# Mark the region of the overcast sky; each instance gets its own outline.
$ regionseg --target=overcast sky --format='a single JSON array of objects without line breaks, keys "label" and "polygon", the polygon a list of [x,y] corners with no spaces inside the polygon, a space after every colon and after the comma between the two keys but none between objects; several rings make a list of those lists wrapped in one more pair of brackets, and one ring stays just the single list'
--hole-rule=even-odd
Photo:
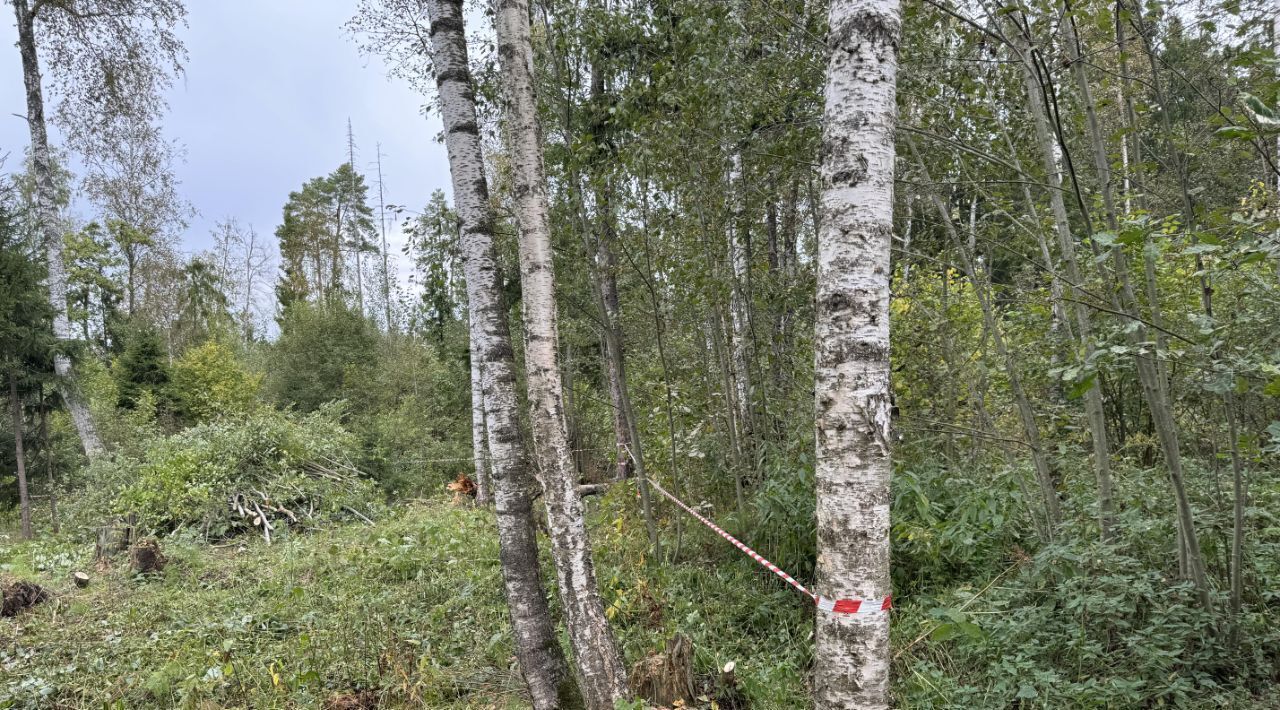
[{"label": "overcast sky", "polygon": [[[229,216],[254,226],[261,235],[273,235],[287,196],[309,178],[326,174],[346,160],[347,119],[351,118],[358,149],[356,163],[373,184],[377,142],[382,144],[386,202],[420,209],[434,189],[448,190],[449,173],[444,147],[435,140],[440,128],[438,117],[423,118],[424,99],[401,82],[388,79],[379,59],[362,57],[343,26],[356,4],[350,0],[189,0],[189,28],[182,32],[190,55],[184,75],[168,96],[171,109],[163,124],[168,136],[186,147],[186,160],[176,166],[182,192],[198,211],[181,243],[188,255],[210,246],[209,232],[217,221]],[[6,50],[0,54],[0,153],[11,153],[6,169],[14,170],[29,142],[24,120],[13,115],[26,113],[12,12],[5,9],[0,38]],[[80,217],[92,217],[85,206],[79,206]]]}]

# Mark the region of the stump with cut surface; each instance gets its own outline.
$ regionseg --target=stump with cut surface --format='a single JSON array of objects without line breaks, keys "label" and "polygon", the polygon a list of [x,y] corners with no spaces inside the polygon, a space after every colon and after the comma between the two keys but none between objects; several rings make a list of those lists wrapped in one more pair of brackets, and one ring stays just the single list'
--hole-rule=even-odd
[{"label": "stump with cut surface", "polygon": [[81,571],[74,571],[71,576],[76,587],[81,588],[87,587],[90,583],[91,579],[89,575]]},{"label": "stump with cut surface", "polygon": [[738,685],[735,673],[736,663],[730,660],[724,667],[716,684],[715,692],[716,704],[722,710],[741,710],[749,707],[745,696]]},{"label": "stump with cut surface", "polygon": [[683,634],[677,634],[669,640],[664,653],[651,655],[632,666],[628,681],[632,691],[638,696],[658,706],[670,707],[678,701],[692,703],[695,695],[692,663],[693,649],[691,640]]},{"label": "stump with cut surface", "polygon": [[456,479],[452,482],[447,484],[446,488],[453,493],[453,505],[473,504],[478,490],[476,484],[468,477],[464,473],[459,473]]},{"label": "stump with cut surface", "polygon": [[162,571],[168,561],[161,550],[159,543],[153,539],[143,539],[132,547],[130,558],[133,571],[139,574],[150,574]]},{"label": "stump with cut surface", "polygon": [[12,617],[30,607],[48,600],[52,597],[47,590],[31,582],[19,580],[6,584],[0,592],[4,600],[0,606],[0,617]]}]

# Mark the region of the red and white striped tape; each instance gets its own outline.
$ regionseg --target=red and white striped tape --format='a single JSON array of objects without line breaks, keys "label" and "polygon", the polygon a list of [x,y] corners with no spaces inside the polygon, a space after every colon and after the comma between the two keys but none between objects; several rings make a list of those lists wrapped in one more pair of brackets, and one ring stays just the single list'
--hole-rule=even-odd
[{"label": "red and white striped tape", "polygon": [[885,596],[883,600],[831,599],[819,595],[809,590],[788,574],[681,501],[655,481],[646,478],[645,480],[664,496],[746,554],[812,600],[820,610],[830,613],[841,614],[864,615],[876,614],[888,612],[892,607],[891,596]]}]

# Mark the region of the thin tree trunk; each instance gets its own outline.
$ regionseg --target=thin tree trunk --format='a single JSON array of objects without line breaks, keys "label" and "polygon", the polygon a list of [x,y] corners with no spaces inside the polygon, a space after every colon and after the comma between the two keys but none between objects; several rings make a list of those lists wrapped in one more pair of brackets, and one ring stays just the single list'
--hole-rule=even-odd
[{"label": "thin tree trunk", "polygon": [[1231,548],[1230,579],[1230,612],[1234,623],[1238,623],[1238,619],[1242,608],[1244,567],[1244,531],[1247,500],[1247,484],[1239,444],[1239,430],[1231,393],[1224,395],[1224,410],[1227,416],[1233,479],[1233,522]]},{"label": "thin tree trunk", "polygon": [[379,194],[379,227],[381,239],[382,281],[382,295],[386,328],[388,333],[396,330],[393,320],[390,296],[390,278],[388,244],[386,234],[385,202],[380,143],[376,145],[377,155],[377,166]]},{"label": "thin tree trunk", "polygon": [[57,496],[53,465],[53,454],[48,423],[48,411],[42,383],[39,388],[41,442],[48,484],[48,494],[50,505],[51,530],[55,534],[60,533],[60,526],[57,507]]},{"label": "thin tree trunk", "polygon": [[730,310],[732,330],[731,346],[736,408],[740,443],[748,448],[754,430],[752,410],[752,388],[750,372],[751,355],[751,307],[748,288],[750,276],[750,237],[743,214],[742,204],[745,199],[745,187],[743,183],[741,150],[735,149],[732,156],[728,184],[728,193],[731,204],[727,234],[728,253],[731,270],[731,305]]},{"label": "thin tree trunk", "polygon": [[[961,238],[946,201],[931,188],[927,188],[930,200],[938,214],[946,233],[961,256],[963,266],[972,284],[982,312],[984,324],[1004,368],[1032,458],[1045,507],[1049,537],[1051,540],[1062,520],[1061,508],[1057,484],[1057,476],[1045,455],[1035,411],[1023,387],[1017,360],[1007,346],[996,314],[988,281],[980,271],[972,250],[972,241],[967,242]],[[907,142],[925,186],[934,185],[923,159],[909,136]]]},{"label": "thin tree trunk", "polygon": [[[615,412],[615,426],[620,425],[616,439],[622,449],[619,453],[619,481],[628,476],[633,470],[638,476],[638,487],[641,495],[642,509],[651,550],[655,558],[660,558],[661,552],[641,443],[627,384],[621,324],[620,301],[616,278],[617,264],[612,245],[616,237],[611,205],[606,190],[598,190],[596,196],[599,224],[597,232],[593,279],[600,310],[611,397]],[[629,462],[625,468],[622,464],[623,460]]]},{"label": "thin tree trunk", "polygon": [[[1076,321],[1076,331],[1083,349],[1081,363],[1092,361],[1095,348],[1091,313],[1085,303],[1086,295],[1083,291],[1083,273],[1076,255],[1076,245],[1062,193],[1062,180],[1057,156],[1054,150],[1047,112],[1043,104],[1043,94],[1030,58],[1030,49],[1024,46],[1019,48],[1024,70],[1024,83],[1034,127],[1034,132],[1046,178],[1059,249],[1076,302],[1073,309]],[[1098,492],[1100,537],[1105,541],[1111,540],[1114,523],[1112,481],[1110,470],[1110,454],[1099,376],[1095,376],[1084,393],[1084,403],[1094,455],[1094,466]]]},{"label": "thin tree trunk", "polygon": [[[644,236],[645,260],[645,268],[642,279],[650,295],[655,329],[655,340],[665,388],[665,410],[668,427],[668,434],[670,477],[676,496],[682,496],[683,483],[679,475],[677,446],[678,436],[674,414],[674,391],[670,371],[670,365],[665,344],[665,327],[662,302],[653,282],[654,268],[649,236],[648,199],[647,185],[642,185],[641,194],[641,232]],[[683,534],[683,516],[677,516],[675,522],[676,530],[674,547],[671,552],[670,558],[673,562],[679,559]],[[633,259],[632,264],[639,270]]]},{"label": "thin tree trunk", "polygon": [[[815,354],[818,592],[825,597],[864,599],[870,604],[889,595],[890,410],[889,319],[894,172],[894,144],[897,49],[901,31],[900,7],[896,0],[832,0],[829,11],[829,45],[822,135],[823,221],[818,236]],[[815,700],[818,708],[872,710],[888,707],[889,621],[888,613],[843,614],[819,610],[815,659]]]},{"label": "thin tree trunk", "polygon": [[[1177,520],[1180,531],[1179,554],[1186,553],[1188,572],[1196,588],[1202,606],[1211,612],[1212,606],[1203,559],[1194,525],[1194,518],[1183,476],[1179,437],[1164,385],[1155,357],[1141,352],[1142,344],[1148,341],[1146,327],[1140,320],[1133,320],[1135,327],[1126,329],[1132,347],[1139,380],[1165,460],[1177,506]],[[1050,181],[1050,198],[1055,201],[1055,218],[1060,218],[1060,232],[1069,238],[1070,234],[1060,189],[1053,189],[1055,183],[1059,184],[1053,145],[1048,139],[1049,120],[1044,102],[1049,96],[1037,73],[1037,63],[1028,38],[1023,38],[1022,61],[1025,70],[1029,97],[1037,127],[1036,131]],[[1123,248],[1114,248],[1111,255],[1114,263],[1112,276],[1116,282],[1118,294],[1117,310],[1127,314],[1138,314],[1137,300],[1131,282],[1127,255]],[[1095,167],[1101,175],[1107,170],[1106,183],[1110,182],[1109,165],[1094,112],[1086,81],[1082,98],[1086,106],[1086,117],[1094,115],[1090,125],[1091,143],[1094,149]],[[1073,185],[1080,205],[1082,218],[1088,223],[1090,216],[1082,200],[1072,172]],[[1115,221],[1114,205],[1108,211],[1108,220]],[[1099,152],[1105,165],[1098,165]],[[1059,138],[1059,145],[1065,153],[1065,146]]]},{"label": "thin tree trunk", "polygon": [[573,695],[566,664],[554,628],[540,570],[532,504],[534,482],[519,423],[514,350],[501,301],[501,283],[493,237],[495,222],[489,197],[475,107],[474,89],[468,63],[462,0],[432,0],[427,4],[431,28],[431,50],[449,157],[455,204],[462,224],[461,240],[471,321],[470,343],[472,360],[480,363],[486,432],[505,590],[520,664],[535,709],[559,708]]},{"label": "thin tree trunk", "polygon": [[520,253],[526,372],[533,437],[540,464],[553,553],[565,621],[587,710],[612,710],[617,701],[628,699],[625,668],[609,627],[595,579],[583,509],[567,440],[557,348],[558,333],[553,260],[537,101],[534,93],[532,48],[528,0],[495,0],[495,26],[501,70],[516,216],[520,226]]},{"label": "thin tree trunk", "polygon": [[9,377],[9,394],[14,440],[14,446],[16,462],[16,472],[20,506],[21,534],[23,539],[32,539],[31,514],[31,507],[26,472],[23,433],[23,420],[21,403],[18,392],[16,374],[10,370]]},{"label": "thin tree trunk", "polygon": [[[470,373],[472,409],[472,434],[474,469],[476,488],[476,504],[484,506],[490,502],[489,458],[487,442],[487,433],[482,374],[482,364],[480,358],[472,356],[470,360]],[[473,313],[470,317],[470,329],[477,330],[476,318]]]},{"label": "thin tree trunk", "polygon": [[256,232],[250,225],[245,264],[245,295],[242,320],[242,327],[244,335],[244,340],[247,344],[252,333],[252,300],[255,271],[253,264],[253,257],[256,246]]},{"label": "thin tree trunk", "polygon": [[[64,343],[72,339],[66,295],[66,276],[63,258],[63,242],[58,223],[57,196],[46,126],[43,96],[33,17],[26,0],[12,0],[17,21],[19,51],[22,59],[28,125],[30,134],[32,171],[35,182],[35,209],[47,259],[49,299],[54,312],[53,331],[55,338]],[[82,397],[70,358],[61,351],[54,356],[55,371],[59,378],[58,387],[79,436],[83,450],[91,461],[105,451],[87,404]]]}]

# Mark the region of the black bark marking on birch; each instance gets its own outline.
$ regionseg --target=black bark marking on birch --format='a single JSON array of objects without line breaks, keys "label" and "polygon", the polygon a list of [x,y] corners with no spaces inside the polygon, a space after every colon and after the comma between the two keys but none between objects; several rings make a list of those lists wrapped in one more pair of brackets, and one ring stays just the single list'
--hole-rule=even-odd
[{"label": "black bark marking on birch", "polygon": [[460,34],[464,32],[464,26],[462,20],[456,17],[441,18],[431,23],[429,31],[429,36],[433,38],[437,34],[441,32],[450,32]]},{"label": "black bark marking on birch", "polygon": [[468,121],[453,124],[447,129],[449,133],[458,133],[472,135],[479,135],[479,130],[478,125],[474,122]]},{"label": "black bark marking on birch", "polygon": [[888,357],[889,348],[881,343],[873,341],[858,340],[849,343],[836,345],[826,344],[819,349],[820,362],[826,365],[834,365],[847,362],[879,362]]},{"label": "black bark marking on birch", "polygon": [[469,87],[463,90],[469,90],[471,80],[471,76],[469,70],[465,68],[444,69],[437,73],[437,85],[442,86],[447,83],[452,82],[464,83]]},{"label": "black bark marking on birch", "polygon": [[858,155],[853,160],[853,164],[851,167],[836,171],[831,176],[830,180],[833,185],[838,186],[854,187],[860,184],[868,175],[868,162],[865,156]]},{"label": "black bark marking on birch", "polygon": [[831,29],[828,38],[828,49],[839,50],[852,54],[864,43],[870,43],[879,48],[890,47],[896,52],[898,45],[902,24],[895,18],[890,18],[867,9],[854,14],[846,21],[840,25]]},{"label": "black bark marking on birch", "polygon": [[877,318],[881,307],[879,299],[873,298],[871,293],[863,289],[856,289],[849,293],[842,291],[833,291],[822,298],[819,304],[820,312],[833,317],[840,316],[846,316],[872,322]]}]

